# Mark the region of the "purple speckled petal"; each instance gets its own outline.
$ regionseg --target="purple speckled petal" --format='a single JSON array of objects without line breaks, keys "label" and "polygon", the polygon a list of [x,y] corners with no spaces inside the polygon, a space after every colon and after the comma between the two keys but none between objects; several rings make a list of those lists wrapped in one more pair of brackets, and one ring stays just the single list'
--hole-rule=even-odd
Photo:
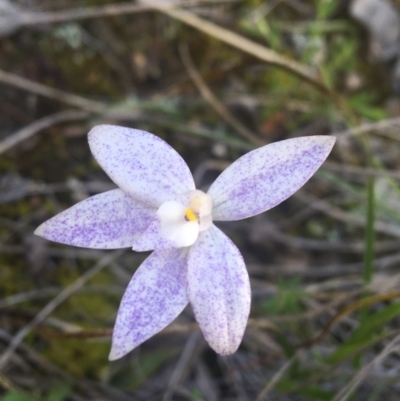
[{"label": "purple speckled petal", "polygon": [[179,232],[177,229],[177,235],[175,241],[165,236],[160,218],[156,215],[150,223],[146,230],[140,235],[136,237],[132,244],[132,250],[140,252],[160,249],[181,248],[192,245],[197,239],[199,231],[199,226],[197,222],[185,222],[183,230],[180,226]]},{"label": "purple speckled petal", "polygon": [[158,216],[155,216],[151,221],[146,230],[139,236],[137,236],[131,245],[133,250],[139,252],[166,249],[177,248],[171,241],[162,236],[161,231],[161,222]]},{"label": "purple speckled petal", "polygon": [[123,356],[165,327],[179,315],[188,303],[186,288],[186,278],[187,250],[176,249],[154,251],[142,264],[138,269],[131,280],[120,304],[112,339],[112,347],[109,359],[114,360]]},{"label": "purple speckled petal", "polygon": [[82,247],[102,249],[113,249],[131,247],[135,236],[141,233],[147,228],[156,212],[156,210],[148,207],[131,198],[118,188],[110,191],[93,196],[75,205],[43,223],[35,230],[35,234],[56,242]]},{"label": "purple speckled petal", "polygon": [[255,150],[244,155],[226,169],[211,186],[208,193],[213,199],[213,219],[223,221],[244,219],[261,213],[279,204],[290,196],[306,183],[320,166],[329,154],[335,142],[335,138],[326,136],[312,136],[290,139],[270,144]]},{"label": "purple speckled petal", "polygon": [[251,300],[249,278],[242,256],[237,248],[228,237],[213,225],[209,230],[200,233],[198,240],[190,249],[188,261],[188,295],[197,321],[209,345],[218,353],[222,355],[227,355],[236,351],[242,339],[249,315]]},{"label": "purple speckled petal", "polygon": [[140,201],[158,209],[162,203],[172,199],[178,194],[195,189],[193,178],[188,167],[182,158],[173,148],[160,138],[147,132],[123,127],[107,125],[100,125],[93,128],[89,133],[89,145],[95,158],[112,180],[124,191]]}]

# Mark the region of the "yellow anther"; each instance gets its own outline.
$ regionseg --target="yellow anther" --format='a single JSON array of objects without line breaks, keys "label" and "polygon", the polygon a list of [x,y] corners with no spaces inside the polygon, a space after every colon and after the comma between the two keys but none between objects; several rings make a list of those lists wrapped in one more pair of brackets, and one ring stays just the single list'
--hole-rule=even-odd
[{"label": "yellow anther", "polygon": [[189,208],[187,208],[186,211],[185,216],[186,220],[191,221],[198,221],[196,214]]}]

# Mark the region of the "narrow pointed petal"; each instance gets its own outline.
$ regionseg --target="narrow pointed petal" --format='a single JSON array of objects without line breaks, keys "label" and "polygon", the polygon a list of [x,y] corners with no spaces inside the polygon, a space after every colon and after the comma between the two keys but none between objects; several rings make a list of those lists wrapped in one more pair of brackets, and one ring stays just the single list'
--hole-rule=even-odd
[{"label": "narrow pointed petal", "polygon": [[89,144],[93,155],[104,170],[119,187],[136,199],[150,206],[157,208],[164,202],[173,199],[176,194],[183,193],[194,189],[194,182],[188,166],[177,152],[163,140],[147,132],[128,128],[108,125],[100,125],[93,128],[89,133]]},{"label": "narrow pointed petal", "polygon": [[87,248],[106,249],[113,249],[131,247],[136,235],[141,234],[148,227],[157,210],[148,207],[132,198],[119,189],[109,191],[99,194],[80,202],[45,222],[35,230],[35,234],[56,242]]},{"label": "narrow pointed petal", "polygon": [[335,142],[335,138],[326,136],[311,136],[286,140],[267,145],[244,155],[226,169],[211,186],[208,193],[213,198],[213,220],[225,221],[230,220],[239,220],[259,214],[277,205],[289,197],[307,182],[328,156]]},{"label": "narrow pointed petal", "polygon": [[186,275],[187,251],[179,249],[170,249],[172,250],[155,251],[146,259],[138,269],[131,280],[121,302],[113,332],[112,347],[109,359],[114,360],[123,356],[152,336],[163,329],[179,315],[188,303],[186,288]]},{"label": "narrow pointed petal", "polygon": [[218,353],[222,355],[227,355],[236,351],[242,339],[249,315],[251,300],[249,278],[242,256],[237,248],[228,237],[213,225],[209,230],[200,233],[198,240],[190,249],[188,263],[188,295],[197,321],[209,345]]}]

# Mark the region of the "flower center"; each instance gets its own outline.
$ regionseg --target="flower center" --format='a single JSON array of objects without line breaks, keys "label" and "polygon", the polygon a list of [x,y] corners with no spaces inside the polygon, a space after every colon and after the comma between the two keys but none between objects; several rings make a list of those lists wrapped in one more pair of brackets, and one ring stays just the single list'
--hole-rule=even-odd
[{"label": "flower center", "polygon": [[161,223],[161,235],[165,238],[173,242],[176,247],[190,246],[195,242],[198,236],[199,232],[207,230],[212,224],[212,200],[210,196],[199,190],[194,190],[184,194],[186,205],[176,201],[167,201],[160,206],[157,213]]},{"label": "flower center", "polygon": [[198,220],[196,214],[189,208],[187,208],[186,211],[185,216],[185,220],[188,221],[195,221],[197,222]]},{"label": "flower center", "polygon": [[212,200],[211,196],[199,190],[194,190],[187,193],[189,206],[188,210],[191,212],[191,216],[188,215],[188,211],[186,211],[186,218],[190,221],[196,221],[192,218],[195,217],[199,224],[199,231],[205,231],[211,226],[212,222]]}]

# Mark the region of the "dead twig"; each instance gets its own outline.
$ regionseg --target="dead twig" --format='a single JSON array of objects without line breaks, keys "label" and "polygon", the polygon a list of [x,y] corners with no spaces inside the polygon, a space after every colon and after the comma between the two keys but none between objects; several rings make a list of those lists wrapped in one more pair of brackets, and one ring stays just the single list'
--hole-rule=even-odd
[{"label": "dead twig", "polygon": [[35,82],[8,72],[0,70],[0,82],[6,85],[10,85],[32,93],[53,99],[82,109],[90,112],[101,113],[105,111],[107,107],[105,104],[87,99],[86,98],[63,91]]},{"label": "dead twig", "polygon": [[392,338],[400,334],[400,330],[396,329],[389,332],[361,346],[352,352],[348,354],[341,360],[337,362],[326,370],[324,369],[317,375],[307,380],[303,381],[301,385],[293,387],[293,388],[286,392],[287,395],[292,394],[298,394],[301,390],[310,386],[317,383],[327,377],[332,377],[333,372],[346,361],[353,359],[355,356],[360,355],[369,349],[375,346],[384,341]]},{"label": "dead twig", "polygon": [[383,120],[375,123],[369,123],[363,124],[357,127],[350,129],[334,133],[332,135],[336,136],[337,140],[344,140],[349,138],[355,136],[373,131],[378,132],[395,126],[400,124],[400,117],[395,118]]},{"label": "dead twig", "polygon": [[[294,276],[299,277],[316,279],[354,275],[360,275],[363,267],[363,261],[358,262],[338,264],[333,264],[322,266],[309,266],[300,264],[295,266],[275,265],[267,265],[267,269],[265,265],[251,264],[248,265],[249,269],[253,270],[262,271],[267,276],[290,277]],[[374,259],[374,270],[380,270],[387,269],[394,265],[397,265],[400,261],[400,253],[395,254]]]},{"label": "dead twig", "polygon": [[155,9],[171,17],[203,32],[223,42],[257,58],[269,64],[275,65],[288,71],[307,81],[319,90],[328,96],[337,98],[323,83],[318,77],[316,71],[309,67],[281,55],[259,44],[229,30],[221,27],[211,22],[204,20],[190,12],[177,8],[169,3],[153,0],[142,0],[142,4],[151,5]]},{"label": "dead twig", "polygon": [[162,401],[168,401],[172,400],[173,395],[176,389],[184,380],[190,373],[191,368],[198,358],[200,353],[205,346],[205,342],[199,332],[193,332],[189,337],[183,349],[179,359],[171,373],[168,382]]},{"label": "dead twig", "polygon": [[377,357],[357,373],[349,383],[338,392],[332,400],[333,401],[346,401],[353,392],[369,374],[372,369],[377,365],[382,363],[387,356],[394,352],[398,352],[400,349],[400,335],[398,335],[389,343]]},{"label": "dead twig", "polygon": [[296,359],[298,355],[296,352],[278,371],[267,384],[261,392],[257,398],[256,401],[260,401],[265,400],[267,396],[271,391],[274,387],[280,380],[293,363]]},{"label": "dead twig", "polygon": [[[19,23],[20,27],[27,26],[55,23],[76,20],[116,16],[139,13],[153,10],[154,8],[150,5],[127,2],[129,3],[112,4],[96,7],[81,7],[58,11],[40,12],[24,13],[20,19]],[[240,0],[185,0],[176,2],[174,3],[180,6],[192,6],[217,3],[218,4],[222,2],[227,3],[233,3]]]},{"label": "dead twig", "polygon": [[372,176],[377,177],[388,177],[396,179],[400,179],[400,171],[393,171],[366,167],[362,167],[347,165],[340,164],[328,161],[325,161],[322,167],[322,169],[335,172],[352,174],[364,177]]},{"label": "dead twig", "polygon": [[[77,339],[75,338],[84,339],[105,338],[109,338],[112,336],[113,328],[99,328],[90,330],[86,329],[82,329],[78,331],[71,332],[59,331],[55,331],[54,329],[50,329],[42,330],[40,334],[45,338],[50,339]],[[159,335],[170,334],[182,334],[194,332],[199,331],[199,327],[197,323],[189,323],[183,324],[179,323],[175,323],[170,325],[157,334]]]},{"label": "dead twig", "polygon": [[320,333],[313,338],[303,342],[296,347],[301,348],[305,347],[307,348],[311,347],[322,340],[329,332],[332,327],[345,317],[352,313],[365,307],[371,305],[381,302],[390,301],[400,298],[400,292],[386,292],[388,293],[374,295],[367,298],[363,298],[348,305],[342,309],[337,312],[328,322],[320,332]]},{"label": "dead twig", "polygon": [[181,45],[179,48],[181,58],[189,75],[203,97],[223,119],[227,123],[243,136],[246,139],[252,143],[260,146],[265,145],[265,141],[261,139],[257,136],[237,119],[213,93],[207,85],[196,68],[191,58],[187,45]]},{"label": "dead twig", "polygon": [[[248,229],[249,235],[254,235],[254,241],[252,237],[253,242],[262,244],[264,242],[265,238],[292,247],[323,252],[328,251],[344,253],[355,253],[359,254],[364,252],[365,243],[362,241],[336,241],[313,239],[285,234],[275,226],[268,222],[262,221],[259,223],[255,223],[249,224]],[[399,243],[397,239],[393,240],[383,240],[375,242],[375,251],[379,252],[396,251],[399,247]]]},{"label": "dead twig", "polygon": [[[343,211],[328,202],[323,200],[319,200],[310,194],[305,192],[304,190],[299,190],[294,196],[307,204],[311,204],[313,208],[314,208],[336,219],[344,222],[348,225],[350,223],[361,227],[365,227],[365,217],[351,214]],[[375,221],[374,229],[378,232],[395,236],[400,238],[400,227],[394,224],[387,223],[380,220]]]},{"label": "dead twig", "polygon": [[64,111],[42,118],[23,128],[15,133],[8,136],[4,141],[0,142],[0,155],[20,143],[30,138],[42,130],[59,123],[75,120],[84,119],[88,117],[89,113],[84,111],[68,110],[69,111]]},{"label": "dead twig", "polygon": [[148,11],[152,9],[150,6],[142,5],[134,3],[123,3],[119,4],[110,4],[98,7],[81,7],[58,11],[23,13],[19,22],[20,27],[45,24],[49,24],[75,20],[87,19],[103,17],[107,17],[138,13]]}]

